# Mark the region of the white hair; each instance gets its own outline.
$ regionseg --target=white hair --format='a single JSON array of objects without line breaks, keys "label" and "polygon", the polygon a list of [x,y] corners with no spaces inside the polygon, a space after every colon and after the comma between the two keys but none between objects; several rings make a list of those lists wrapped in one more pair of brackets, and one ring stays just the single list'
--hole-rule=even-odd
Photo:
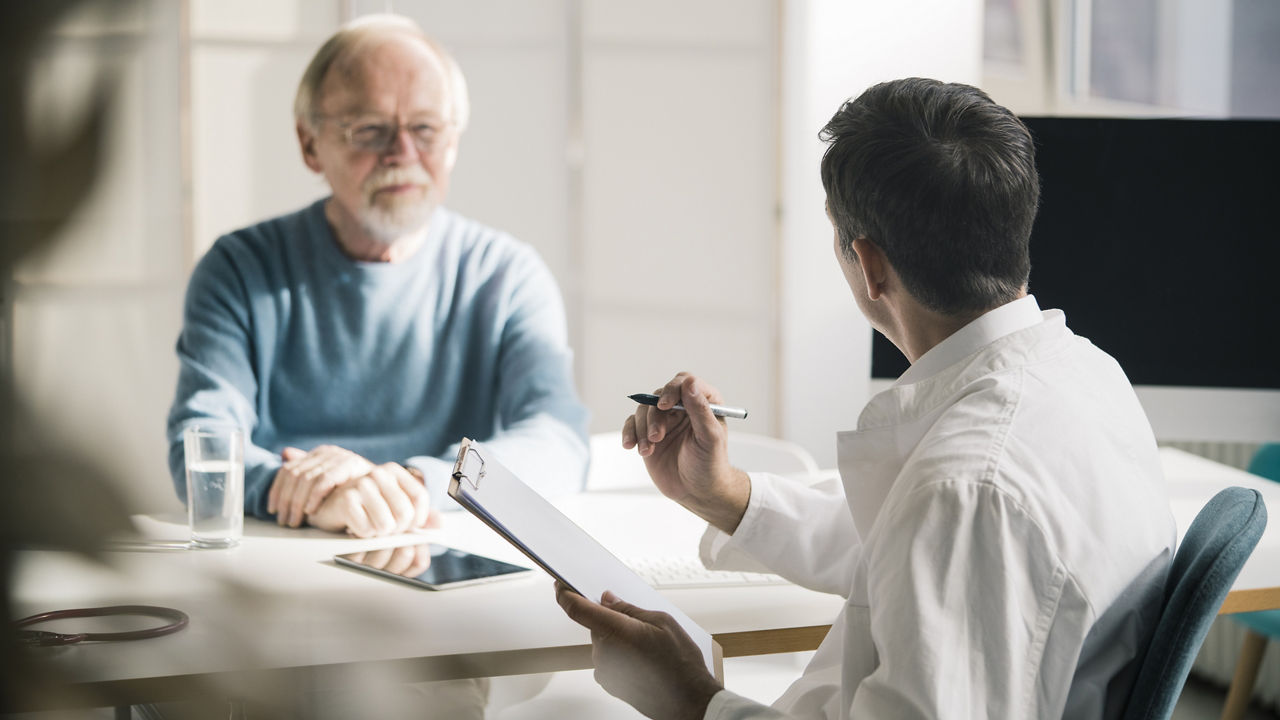
[{"label": "white hair", "polygon": [[406,17],[392,14],[373,14],[359,17],[344,25],[321,46],[309,63],[300,81],[294,104],[295,120],[313,129],[317,115],[317,107],[326,75],[332,66],[354,54],[368,43],[392,33],[407,34],[421,40],[444,66],[448,81],[450,104],[450,121],[460,133],[465,128],[469,119],[469,99],[465,78],[451,54],[427,35],[414,21]]}]

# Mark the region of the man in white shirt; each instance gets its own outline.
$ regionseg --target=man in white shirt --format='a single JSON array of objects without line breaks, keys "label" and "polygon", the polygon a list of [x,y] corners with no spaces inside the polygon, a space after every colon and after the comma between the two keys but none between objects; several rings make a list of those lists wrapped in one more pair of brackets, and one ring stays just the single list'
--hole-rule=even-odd
[{"label": "man in white shirt", "polygon": [[1152,431],[1123,372],[1111,357],[1067,329],[1063,312],[1042,312],[1028,291],[1028,242],[1039,196],[1032,138],[1020,120],[974,87],[914,78],[877,85],[843,106],[822,132],[829,144],[821,168],[838,260],[861,312],[913,363],[893,387],[871,399],[854,430],[837,436],[841,485],[805,487],[763,474],[746,474],[727,463],[725,424],[708,409],[719,394],[703,380],[681,372],[663,387],[656,407],[641,406],[623,425],[623,445],[638,448],[658,489],[710,523],[701,548],[704,562],[717,567],[763,566],[803,586],[846,596],[847,604],[802,676],[769,708],[724,690],[706,671],[695,646],[670,619],[607,595],[598,604],[558,586],[556,596],[571,618],[592,630],[597,680],[608,690],[654,718],[1108,718],[1120,715],[1157,616],[1175,538]]}]

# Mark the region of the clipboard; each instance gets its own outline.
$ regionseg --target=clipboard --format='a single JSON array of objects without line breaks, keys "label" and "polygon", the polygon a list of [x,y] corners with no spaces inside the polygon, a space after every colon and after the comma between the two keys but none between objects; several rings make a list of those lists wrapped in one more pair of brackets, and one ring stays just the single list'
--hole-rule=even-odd
[{"label": "clipboard", "polygon": [[514,475],[480,444],[465,437],[461,443],[448,494],[547,572],[581,595],[598,602],[604,591],[608,590],[637,607],[669,613],[699,646],[708,670],[718,679],[722,677],[720,647],[708,633],[542,496]]}]

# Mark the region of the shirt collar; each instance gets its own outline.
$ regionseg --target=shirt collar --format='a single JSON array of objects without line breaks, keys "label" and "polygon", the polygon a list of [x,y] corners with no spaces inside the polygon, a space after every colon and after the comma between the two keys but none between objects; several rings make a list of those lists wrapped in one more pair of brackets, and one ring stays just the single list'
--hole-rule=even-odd
[{"label": "shirt collar", "polygon": [[897,386],[919,382],[932,376],[1002,337],[1040,323],[1044,317],[1033,295],[1027,295],[985,313],[964,326],[929,350],[905,371],[893,385]]}]

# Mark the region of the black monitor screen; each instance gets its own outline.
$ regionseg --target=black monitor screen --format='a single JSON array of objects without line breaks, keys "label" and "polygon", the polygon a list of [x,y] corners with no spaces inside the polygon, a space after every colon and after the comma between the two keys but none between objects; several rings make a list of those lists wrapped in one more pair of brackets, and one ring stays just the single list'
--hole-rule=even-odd
[{"label": "black monitor screen", "polygon": [[[1030,289],[1042,307],[1064,310],[1069,327],[1118,359],[1133,383],[1145,385],[1280,389],[1280,142],[1280,121],[1063,118],[1024,118],[1035,139],[1042,188],[1041,205],[1032,233]],[[908,366],[904,357],[877,332],[873,346],[873,377],[896,378]]]}]

